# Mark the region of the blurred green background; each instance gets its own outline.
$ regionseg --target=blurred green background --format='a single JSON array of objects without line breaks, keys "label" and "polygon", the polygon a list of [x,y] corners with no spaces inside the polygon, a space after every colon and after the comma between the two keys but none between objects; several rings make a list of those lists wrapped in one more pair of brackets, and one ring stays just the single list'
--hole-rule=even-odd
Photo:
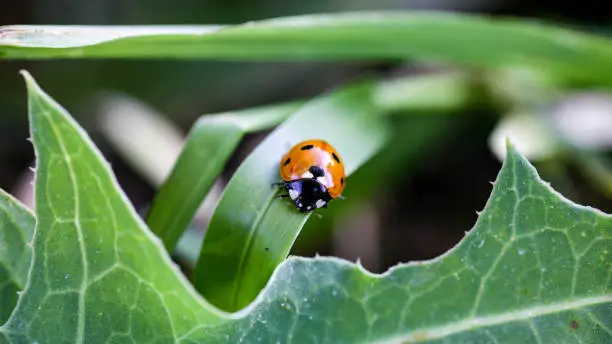
[{"label": "blurred green background", "polygon": [[[612,213],[612,177],[607,166],[612,138],[612,93],[603,85],[564,85],[548,79],[519,69],[508,71],[466,71],[469,79],[458,75],[458,87],[441,87],[442,108],[429,105],[390,117],[396,131],[388,147],[348,181],[347,201],[333,206],[321,217],[312,216],[294,249],[294,254],[311,256],[316,253],[360,260],[367,269],[380,272],[399,262],[432,258],[451,248],[475,222],[488,197],[500,166],[499,143],[507,129],[524,154],[534,162],[544,179],[571,200]],[[365,75],[383,79],[400,76],[434,77],[447,69],[410,62],[259,62],[175,61],[68,60],[62,61],[0,61],[0,186],[32,207],[31,190],[33,151],[29,142],[25,88],[17,70],[24,68],[30,71],[48,93],[62,104],[88,132],[110,162],[121,185],[133,203],[144,214],[157,189],[170,167],[190,126],[202,115],[312,97]],[[612,17],[602,3],[454,0],[422,1],[381,0],[334,1],[260,0],[256,1],[80,0],[0,0],[0,25],[19,24],[135,25],[154,24],[234,24],[273,17],[328,12],[367,10],[440,10],[517,16],[548,20],[585,30],[608,35]],[[219,192],[242,160],[267,133],[246,136],[188,231],[177,254],[182,263],[194,259]],[[547,126],[533,121],[541,115],[554,122],[577,149],[569,154],[558,154],[561,144],[549,137]]]}]

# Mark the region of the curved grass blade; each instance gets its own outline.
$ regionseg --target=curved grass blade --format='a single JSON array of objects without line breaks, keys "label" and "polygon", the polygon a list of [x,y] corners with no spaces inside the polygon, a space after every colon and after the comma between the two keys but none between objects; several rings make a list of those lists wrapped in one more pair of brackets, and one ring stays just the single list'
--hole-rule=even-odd
[{"label": "curved grass blade", "polygon": [[103,26],[0,26],[0,58],[12,59],[61,58],[183,58],[252,60],[289,59],[408,59],[429,60],[494,67],[509,65],[524,64],[569,77],[608,84],[612,83],[612,70],[609,62],[612,58],[612,44],[608,38],[574,31],[541,22],[537,23],[519,19],[495,18],[471,14],[424,12],[368,12],[309,15],[272,19],[232,26],[207,25],[199,26]]},{"label": "curved grass blade", "polygon": [[37,223],[34,238],[31,270],[23,292],[12,315],[0,331],[14,344],[36,343],[43,344],[71,343],[174,342],[197,326],[212,326],[226,321],[224,315],[202,300],[170,259],[156,237],[148,230],[119,187],[108,165],[87,135],[60,105],[43,92],[27,72],[23,72],[27,85],[31,132],[37,158],[35,190]]},{"label": "curved grass blade", "polygon": [[[291,206],[276,197],[276,191],[270,184],[279,180],[278,171],[279,160],[290,146],[306,139],[319,138],[327,140],[342,154],[348,176],[381,147],[386,137],[386,132],[380,111],[373,103],[373,88],[371,83],[362,83],[318,98],[303,106],[273,132],[252,152],[235,173],[225,190],[212,218],[205,236],[199,260],[194,272],[193,283],[206,299],[218,307],[227,311],[235,311],[249,304],[265,285],[276,266],[286,258],[292,245],[309,215],[300,214]],[[350,185],[350,177],[347,181],[347,189]]]},{"label": "curved grass blade", "polygon": [[251,132],[266,129],[276,125],[291,114],[299,106],[298,102],[281,105],[257,108],[216,115],[207,115],[200,118],[193,127],[178,158],[176,163],[168,178],[162,185],[153,202],[146,221],[151,230],[161,238],[168,252],[172,253],[181,235],[187,227],[206,195],[245,134]]},{"label": "curved grass blade", "polygon": [[[156,195],[146,219],[149,228],[162,239],[168,251],[172,253],[180,237],[185,230],[229,158],[245,133],[255,132],[276,126],[302,105],[305,101],[295,101],[288,103],[243,110],[201,117],[193,127],[170,174]],[[464,73],[442,73],[437,75],[413,76],[381,81],[375,84],[372,98],[382,114],[401,110],[413,113],[425,111],[429,113],[454,111],[475,103],[485,97],[477,97],[476,86]]]},{"label": "curved grass blade", "polygon": [[23,289],[25,285],[28,271],[31,261],[31,241],[34,233],[35,219],[28,209],[17,200],[0,189],[0,323],[4,323],[8,318],[17,302],[17,292]]}]

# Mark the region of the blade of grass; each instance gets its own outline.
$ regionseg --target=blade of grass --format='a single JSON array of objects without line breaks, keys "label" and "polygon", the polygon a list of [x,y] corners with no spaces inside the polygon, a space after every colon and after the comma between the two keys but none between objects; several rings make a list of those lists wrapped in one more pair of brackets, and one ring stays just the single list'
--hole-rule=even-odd
[{"label": "blade of grass", "polygon": [[408,59],[431,60],[494,67],[505,65],[525,64],[573,78],[611,84],[612,70],[609,66],[612,59],[612,43],[603,36],[583,33],[546,23],[509,18],[493,18],[481,15],[435,12],[397,12],[367,12],[309,15],[272,19],[232,26],[207,25],[197,26],[12,26],[0,27],[0,59],[75,58],[180,58],[256,60],[286,59]]},{"label": "blade of grass", "polygon": [[298,107],[300,103],[290,103],[281,105],[257,108],[230,113],[203,116],[194,125],[171,173],[167,180],[163,183],[153,202],[146,221],[150,229],[161,238],[166,248],[169,252],[173,251],[181,235],[187,227],[209,190],[240,142],[244,134],[254,131],[266,129],[276,125],[291,114]]},{"label": "blade of grass", "polygon": [[[329,141],[342,155],[349,175],[381,147],[386,137],[384,123],[372,101],[372,83],[363,83],[322,96],[304,105],[264,140],[239,167],[227,186],[212,218],[205,237],[193,280],[194,286],[212,303],[223,310],[234,311],[245,306],[255,298],[277,265],[285,259],[301,228],[310,215],[297,212],[292,206],[276,198],[276,190],[271,187],[272,183],[279,180],[278,171],[279,159],[288,147],[302,140],[313,138],[321,138]],[[350,188],[350,177],[347,183]]]},{"label": "blade of grass", "polygon": [[[229,158],[245,134],[271,128],[279,124],[304,103],[302,100],[288,103],[250,109],[215,115],[205,115],[196,122],[187,138],[179,157],[170,174],[156,195],[146,219],[149,228],[162,239],[168,252],[173,252],[180,237],[185,230]],[[471,80],[461,73],[442,73],[444,74],[400,78],[379,82],[374,86],[371,97],[382,114],[399,110],[418,111],[447,111],[460,109],[474,102],[476,91]],[[441,90],[437,96],[426,96]]]}]

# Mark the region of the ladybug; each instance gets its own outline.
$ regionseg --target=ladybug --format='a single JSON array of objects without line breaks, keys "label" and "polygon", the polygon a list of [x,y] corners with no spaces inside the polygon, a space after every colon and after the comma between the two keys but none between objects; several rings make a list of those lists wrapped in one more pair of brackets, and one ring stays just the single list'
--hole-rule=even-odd
[{"label": "ladybug", "polygon": [[279,165],[279,170],[282,181],[274,184],[283,186],[288,193],[279,196],[283,198],[289,198],[300,212],[310,212],[319,208],[326,208],[331,199],[340,198],[345,185],[345,172],[344,165],[337,151],[326,141],[318,139],[314,139],[301,142],[292,147],[282,158]]}]

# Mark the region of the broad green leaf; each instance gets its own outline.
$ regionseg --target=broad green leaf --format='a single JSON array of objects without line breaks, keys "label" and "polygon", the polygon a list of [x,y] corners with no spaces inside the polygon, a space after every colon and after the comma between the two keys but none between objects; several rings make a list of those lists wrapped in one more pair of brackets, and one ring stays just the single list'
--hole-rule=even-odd
[{"label": "broad green leaf", "polygon": [[286,202],[277,198],[277,189],[270,186],[281,179],[278,172],[280,159],[287,149],[303,140],[318,138],[326,140],[339,151],[347,172],[347,189],[351,184],[350,174],[378,150],[383,145],[386,138],[385,125],[380,112],[373,102],[373,85],[368,82],[342,89],[317,98],[303,106],[266,138],[248,157],[240,166],[228,184],[210,221],[195,270],[193,280],[195,286],[205,298],[218,307],[227,311],[235,311],[248,305],[265,285],[276,266],[286,258],[303,225],[311,214],[302,214]]},{"label": "broad green leaf", "polygon": [[278,124],[297,108],[298,104],[291,103],[280,105],[246,110],[216,115],[209,115],[201,117],[194,125],[171,173],[158,192],[147,217],[147,223],[152,231],[162,239],[168,251],[172,252],[183,232],[186,228],[216,179],[246,133],[265,129]]},{"label": "broad green leaf", "polygon": [[32,78],[24,71],[28,89],[28,100],[31,130],[37,157],[36,181],[35,186],[37,228],[34,235],[32,266],[27,283],[15,310],[1,331],[14,343],[167,343],[186,334],[196,325],[209,326],[222,322],[221,314],[206,304],[184,278],[165,252],[159,240],[148,230],[117,185],[108,165],[83,131],[63,109],[41,90]]},{"label": "broad green leaf", "polygon": [[238,321],[224,324],[211,334],[209,329],[194,333],[185,343],[213,343],[223,338],[228,342],[250,341],[292,343],[352,343],[356,342],[419,343],[604,343],[612,341],[612,217],[594,209],[577,205],[565,199],[539,178],[535,169],[510,145],[507,157],[495,183],[492,195],[474,227],[458,245],[442,256],[429,261],[400,264],[381,275],[370,274],[357,265],[335,258],[289,258],[276,270],[267,287],[251,306],[240,312]]},{"label": "broad green leaf", "polygon": [[415,59],[492,66],[523,64],[574,78],[612,84],[612,71],[609,67],[612,56],[612,45],[609,39],[555,26],[551,23],[529,22],[523,19],[497,18],[480,15],[436,12],[397,12],[367,12],[308,15],[249,22],[241,25],[161,26],[8,26],[0,27],[0,58],[12,59],[67,58],[185,58],[252,60],[289,59],[301,60],[360,59],[382,58],[387,59]]},{"label": "broad green leaf", "polygon": [[0,323],[4,323],[8,318],[17,301],[17,292],[23,289],[25,285],[27,274],[31,261],[31,243],[34,231],[35,219],[28,209],[17,200],[0,189]]},{"label": "broad green leaf", "polygon": [[237,313],[229,315],[218,312],[194,294],[169,260],[160,243],[142,224],[115,182],[110,168],[79,126],[28,77],[31,122],[38,163],[36,185],[38,223],[34,239],[33,267],[15,312],[0,331],[11,343],[177,343],[184,344],[228,342],[297,343],[413,342],[432,343],[606,343],[612,341],[612,217],[595,209],[575,204],[564,198],[539,178],[534,168],[511,146],[493,188],[491,196],[475,225],[457,246],[438,258],[428,261],[399,264],[382,275],[374,275],[349,262],[333,258],[290,258],[280,264],[263,291],[251,305]]}]

